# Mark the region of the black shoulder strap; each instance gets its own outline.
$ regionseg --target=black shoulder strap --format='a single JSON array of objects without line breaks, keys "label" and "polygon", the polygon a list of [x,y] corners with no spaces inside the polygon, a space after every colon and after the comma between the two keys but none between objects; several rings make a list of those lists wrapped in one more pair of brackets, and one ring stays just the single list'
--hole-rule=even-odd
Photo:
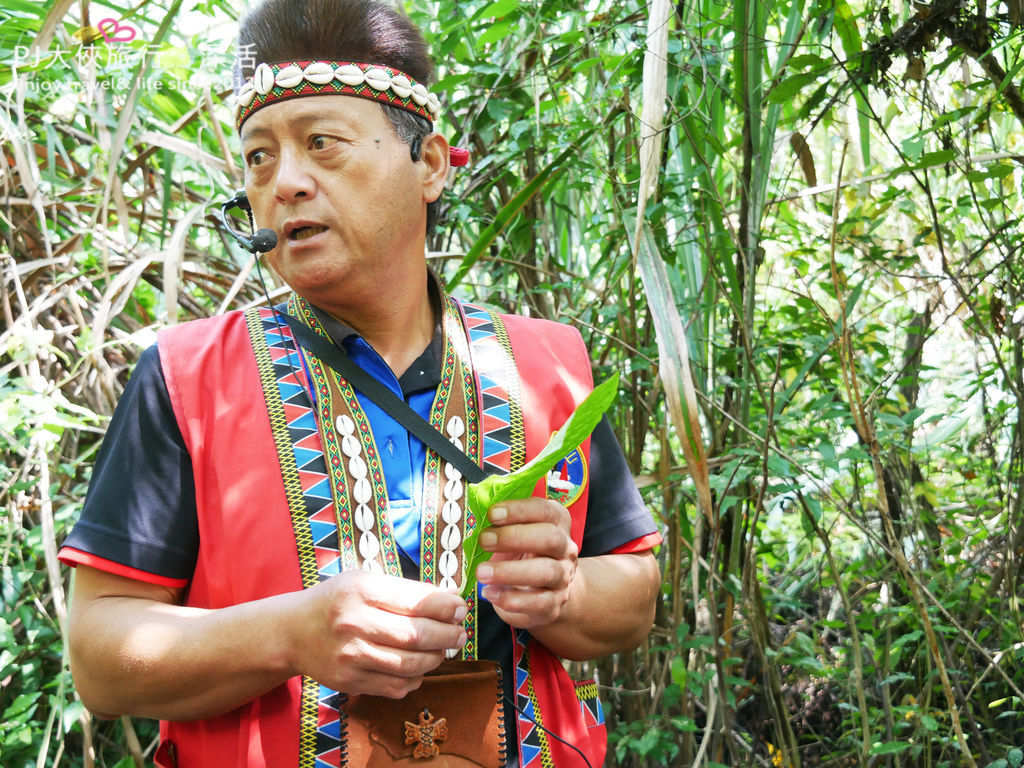
[{"label": "black shoulder strap", "polygon": [[284,314],[296,341],[346,379],[350,384],[375,402],[412,434],[458,469],[469,482],[478,483],[488,475],[474,462],[433,427],[401,398],[354,363],[345,352],[319,335],[295,317]]}]

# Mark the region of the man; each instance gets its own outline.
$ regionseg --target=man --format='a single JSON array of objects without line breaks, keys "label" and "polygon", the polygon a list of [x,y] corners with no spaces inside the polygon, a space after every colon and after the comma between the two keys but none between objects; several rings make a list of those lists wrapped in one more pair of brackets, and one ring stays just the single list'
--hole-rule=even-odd
[{"label": "man", "polygon": [[[599,765],[606,743],[595,688],[570,682],[559,659],[587,659],[635,647],[649,631],[660,576],[650,549],[659,539],[605,423],[564,465],[550,497],[516,500],[492,509],[481,545],[496,555],[478,570],[479,598],[461,599],[461,541],[472,530],[460,471],[415,439],[387,412],[297,341],[290,323],[299,322],[337,345],[481,466],[500,473],[514,470],[539,450],[591,387],[587,354],[576,331],[545,321],[496,315],[445,296],[425,263],[425,232],[449,169],[450,147],[431,127],[440,103],[426,88],[432,69],[419,33],[402,14],[370,0],[266,0],[241,22],[239,44],[254,65],[238,69],[238,122],[245,166],[245,186],[256,224],[276,231],[279,244],[265,258],[294,291],[285,313],[268,308],[199,321],[165,331],[140,361],[108,431],[82,515],[60,556],[77,569],[70,627],[72,671],[84,703],[99,716],[135,715],[163,720],[159,766],[341,766],[377,728],[358,724],[366,701],[411,729],[418,716],[400,709],[432,681],[445,656],[498,661],[502,672],[504,749],[508,764]],[[418,713],[435,730],[412,738],[418,760],[444,753],[463,716],[442,711],[461,696],[448,694],[440,711]]]}]

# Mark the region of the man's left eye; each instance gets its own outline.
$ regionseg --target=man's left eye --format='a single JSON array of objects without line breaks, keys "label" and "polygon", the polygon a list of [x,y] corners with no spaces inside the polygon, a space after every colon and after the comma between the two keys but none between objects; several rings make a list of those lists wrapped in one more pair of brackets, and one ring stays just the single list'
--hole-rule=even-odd
[{"label": "man's left eye", "polygon": [[312,136],[311,143],[312,148],[318,150],[327,148],[336,141],[330,137],[321,135]]}]

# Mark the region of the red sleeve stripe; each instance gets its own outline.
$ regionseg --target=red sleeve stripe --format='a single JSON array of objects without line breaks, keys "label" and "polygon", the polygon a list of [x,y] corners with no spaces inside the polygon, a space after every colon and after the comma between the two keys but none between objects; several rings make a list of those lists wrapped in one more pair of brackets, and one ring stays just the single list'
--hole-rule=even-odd
[{"label": "red sleeve stripe", "polygon": [[662,542],[662,535],[657,532],[653,532],[644,536],[614,548],[609,554],[628,554],[648,551]]},{"label": "red sleeve stripe", "polygon": [[66,565],[73,567],[84,565],[115,575],[164,587],[179,588],[187,586],[189,579],[179,579],[167,577],[151,573],[115,562],[74,548],[64,547],[59,552],[58,559]]}]

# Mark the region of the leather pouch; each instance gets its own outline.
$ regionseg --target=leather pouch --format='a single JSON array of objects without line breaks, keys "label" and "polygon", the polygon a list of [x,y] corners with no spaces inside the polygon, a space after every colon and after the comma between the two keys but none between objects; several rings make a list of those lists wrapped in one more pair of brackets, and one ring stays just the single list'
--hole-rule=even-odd
[{"label": "leather pouch", "polygon": [[503,768],[506,761],[505,723],[503,718],[501,672],[499,664],[489,661],[446,661],[436,670],[426,676],[420,688],[399,700],[373,696],[352,696],[345,706],[344,736],[346,764],[350,768],[386,768],[390,766],[423,766],[427,768]]}]

